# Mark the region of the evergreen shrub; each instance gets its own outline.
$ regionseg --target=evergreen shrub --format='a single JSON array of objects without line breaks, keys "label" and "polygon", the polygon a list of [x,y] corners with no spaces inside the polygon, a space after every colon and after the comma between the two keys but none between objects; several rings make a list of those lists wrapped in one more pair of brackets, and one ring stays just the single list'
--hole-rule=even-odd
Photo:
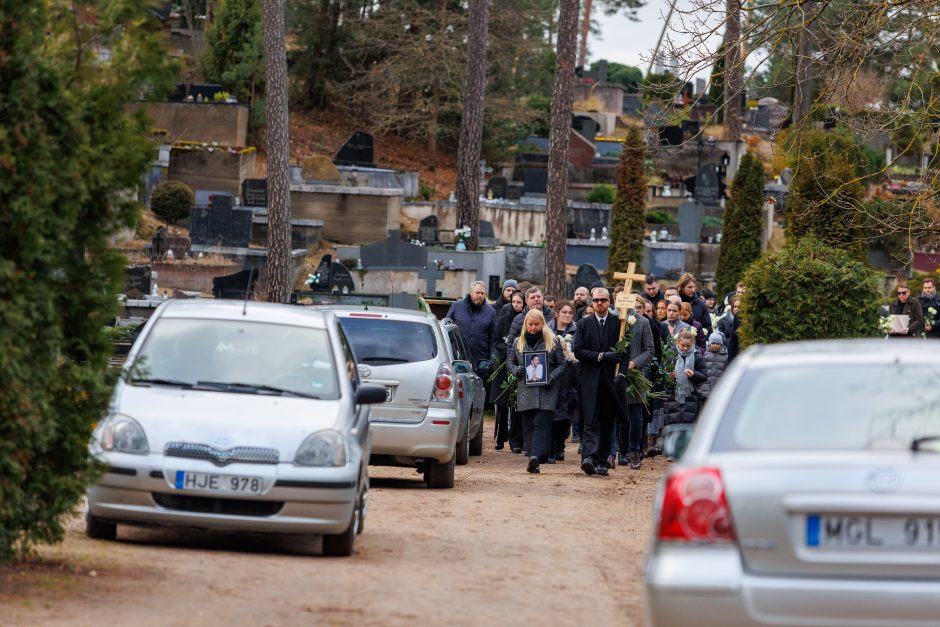
[{"label": "evergreen shrub", "polygon": [[156,187],[151,196],[151,209],[155,215],[169,225],[174,224],[189,217],[192,208],[195,204],[195,195],[191,188],[184,183],[177,181],[165,181]]}]

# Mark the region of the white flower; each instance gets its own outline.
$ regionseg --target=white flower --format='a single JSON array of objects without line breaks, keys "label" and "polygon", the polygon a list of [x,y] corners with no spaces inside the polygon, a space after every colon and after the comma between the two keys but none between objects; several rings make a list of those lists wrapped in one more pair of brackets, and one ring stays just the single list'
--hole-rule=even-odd
[{"label": "white flower", "polygon": [[933,307],[929,307],[928,310],[929,313],[933,315],[935,315],[937,314],[937,310]]},{"label": "white flower", "polygon": [[694,326],[690,326],[687,330],[693,337],[697,336],[698,331]]},{"label": "white flower", "polygon": [[574,337],[572,334],[568,334],[563,337],[564,341],[569,344],[573,342]]},{"label": "white flower", "polygon": [[636,324],[637,320],[637,319],[634,315],[630,315],[627,320],[627,321],[630,326],[634,326]]}]

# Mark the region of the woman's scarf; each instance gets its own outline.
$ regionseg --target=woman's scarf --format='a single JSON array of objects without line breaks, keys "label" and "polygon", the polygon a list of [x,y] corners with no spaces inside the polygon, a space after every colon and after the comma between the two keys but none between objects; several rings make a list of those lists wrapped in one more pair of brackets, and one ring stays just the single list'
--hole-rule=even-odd
[{"label": "woman's scarf", "polygon": [[676,379],[676,402],[683,403],[692,392],[692,382],[685,373],[686,369],[694,371],[695,357],[696,350],[694,345],[687,351],[679,351],[678,354],[675,367]]}]

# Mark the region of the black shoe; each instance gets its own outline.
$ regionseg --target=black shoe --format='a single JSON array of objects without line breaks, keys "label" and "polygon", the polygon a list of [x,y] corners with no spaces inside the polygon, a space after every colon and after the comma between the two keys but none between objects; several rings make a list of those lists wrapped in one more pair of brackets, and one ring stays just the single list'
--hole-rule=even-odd
[{"label": "black shoe", "polygon": [[581,441],[581,437],[579,436],[573,436],[570,441],[573,443],[580,443]]},{"label": "black shoe", "polygon": [[550,464],[554,464],[556,463],[556,459],[553,457],[548,457],[545,463]]},{"label": "black shoe", "polygon": [[503,450],[504,447],[504,443],[500,442],[497,442],[495,445],[495,450]]},{"label": "black shoe", "polygon": [[618,458],[618,464],[622,466],[624,466],[628,464],[629,463],[628,458],[628,457],[624,455],[620,455]]},{"label": "black shoe", "polygon": [[565,457],[564,453],[563,452],[561,453],[557,453],[555,456],[555,460],[558,461],[564,461]]},{"label": "black shoe", "polygon": [[632,469],[637,470],[641,468],[642,462],[642,455],[640,451],[631,451],[629,454],[629,464]]},{"label": "black shoe", "polygon": [[601,465],[597,467],[596,471],[599,476],[608,476],[609,472],[606,466]]},{"label": "black shoe", "polygon": [[581,463],[581,470],[586,474],[590,476],[597,474],[598,470],[594,463],[589,459],[584,459]]},{"label": "black shoe", "polygon": [[520,448],[512,448],[511,451],[515,454],[520,454],[522,453],[522,449]]},{"label": "black shoe", "polygon": [[531,473],[536,474],[540,472],[539,461],[538,457],[529,457],[527,468],[527,472]]}]

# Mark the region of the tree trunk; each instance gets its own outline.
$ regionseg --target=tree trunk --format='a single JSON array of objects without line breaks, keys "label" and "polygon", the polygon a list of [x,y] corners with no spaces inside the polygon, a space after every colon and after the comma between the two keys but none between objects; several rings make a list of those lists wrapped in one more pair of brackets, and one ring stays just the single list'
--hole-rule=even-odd
[{"label": "tree trunk", "polygon": [[741,112],[742,76],[743,66],[740,47],[741,31],[740,17],[741,9],[741,0],[727,0],[727,18],[725,35],[724,82],[723,104],[725,139],[735,141],[739,140],[741,136]]},{"label": "tree trunk", "polygon": [[458,154],[458,174],[456,184],[457,214],[457,227],[469,226],[471,231],[468,250],[477,250],[479,241],[479,212],[480,160],[486,85],[488,16],[490,0],[470,0],[468,53]]},{"label": "tree trunk", "polygon": [[584,68],[587,62],[587,42],[590,32],[590,25],[592,6],[592,0],[584,0],[584,14],[581,26],[581,37],[577,65]]},{"label": "tree trunk", "polygon": [[579,0],[561,0],[558,25],[556,63],[554,78],[550,126],[549,159],[547,169],[547,189],[545,275],[546,292],[559,298],[566,295],[566,281],[565,262],[567,227],[567,205],[566,201],[568,166],[569,138],[571,123],[572,89],[577,49]]},{"label": "tree trunk", "polygon": [[[814,43],[814,38],[809,25],[804,25],[800,32],[795,69],[795,84],[792,117],[793,127],[799,127],[809,115],[813,89],[812,80],[809,70]],[[804,15],[815,15],[815,2],[807,2],[804,11]]]},{"label": "tree trunk", "polygon": [[264,0],[263,9],[266,88],[267,153],[268,207],[268,252],[266,268],[266,301],[288,303],[290,291],[291,260],[290,251],[291,234],[290,227],[289,156],[288,92],[286,51],[285,0]]}]

